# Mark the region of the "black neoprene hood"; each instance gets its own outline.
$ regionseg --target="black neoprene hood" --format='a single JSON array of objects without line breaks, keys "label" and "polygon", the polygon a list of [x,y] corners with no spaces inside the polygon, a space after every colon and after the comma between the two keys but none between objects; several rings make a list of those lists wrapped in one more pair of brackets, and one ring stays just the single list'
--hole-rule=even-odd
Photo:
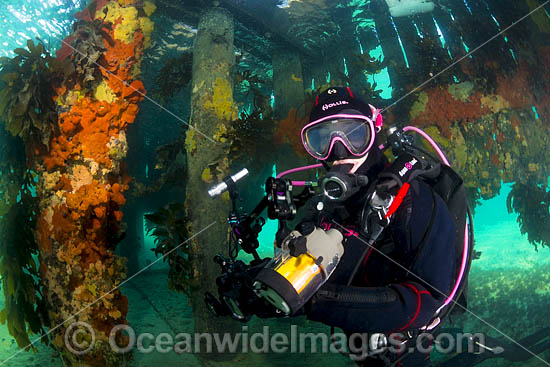
[{"label": "black neoprene hood", "polygon": [[369,106],[354,95],[349,87],[331,87],[317,96],[315,103],[311,112],[309,122],[315,121],[324,117],[340,113],[344,110],[355,110],[359,113],[365,116],[370,117],[372,113]]}]

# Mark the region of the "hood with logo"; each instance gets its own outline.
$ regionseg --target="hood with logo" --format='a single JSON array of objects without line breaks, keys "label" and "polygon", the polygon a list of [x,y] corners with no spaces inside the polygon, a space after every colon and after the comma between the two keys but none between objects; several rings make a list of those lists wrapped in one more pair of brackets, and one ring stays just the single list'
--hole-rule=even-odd
[{"label": "hood with logo", "polygon": [[[382,126],[382,117],[379,110],[369,104],[364,102],[353,93],[349,87],[331,87],[317,96],[314,106],[310,114],[309,123],[333,115],[342,113],[349,114],[355,114],[365,116],[373,120],[377,128]],[[362,172],[364,173],[379,162],[382,158],[382,154],[378,148],[379,144],[379,139],[377,135],[372,149],[367,153],[368,157],[357,172],[358,173]],[[331,162],[342,160],[358,158],[351,155],[345,146],[337,141],[330,156],[326,161]]]},{"label": "hood with logo", "polygon": [[328,89],[317,96],[314,106],[310,114],[310,122],[315,121],[324,117],[340,113],[344,110],[353,110],[357,111],[357,114],[371,117],[372,113],[370,106],[355,96],[349,87],[334,87]]}]

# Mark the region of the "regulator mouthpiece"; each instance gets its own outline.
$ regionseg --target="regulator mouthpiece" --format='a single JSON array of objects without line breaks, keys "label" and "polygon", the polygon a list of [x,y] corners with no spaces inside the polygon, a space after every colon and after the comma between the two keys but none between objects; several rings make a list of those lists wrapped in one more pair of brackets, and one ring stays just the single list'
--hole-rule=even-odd
[{"label": "regulator mouthpiece", "polygon": [[213,198],[223,193],[229,189],[230,185],[234,185],[238,181],[248,175],[249,171],[244,167],[242,170],[232,175],[225,177],[222,182],[219,183],[208,190],[209,196]]},{"label": "regulator mouthpiece", "polygon": [[329,172],[321,181],[321,188],[325,197],[330,200],[336,202],[342,202],[347,200],[361,188],[368,185],[369,181],[367,176],[359,175],[347,174],[339,172]]}]

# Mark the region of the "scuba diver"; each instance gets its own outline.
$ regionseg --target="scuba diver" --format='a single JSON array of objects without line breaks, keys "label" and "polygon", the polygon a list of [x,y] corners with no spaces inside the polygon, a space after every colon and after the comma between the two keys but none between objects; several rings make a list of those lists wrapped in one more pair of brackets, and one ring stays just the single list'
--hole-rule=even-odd
[{"label": "scuba diver", "polygon": [[[291,170],[267,180],[265,198],[255,210],[243,220],[234,215],[230,215],[234,238],[241,248],[255,256],[250,266],[238,260],[218,257],[216,261],[222,266],[222,276],[218,279],[219,299],[208,293],[205,300],[217,315],[229,315],[246,322],[252,314],[264,317],[305,315],[308,319],[341,329],[348,335],[363,333],[377,336],[366,354],[352,356],[360,366],[428,366],[430,357],[416,351],[394,352],[387,348],[390,342],[409,347],[421,333],[434,331],[455,304],[465,305],[465,288],[473,251],[473,228],[467,224],[468,206],[461,179],[449,166],[448,162],[433,140],[420,130],[408,127],[428,138],[442,159],[443,165],[423,149],[414,147],[404,130],[392,128],[386,143],[381,133],[383,120],[379,110],[357,98],[349,88],[333,87],[317,96],[309,121],[301,132],[302,142],[307,152],[321,163],[312,167],[325,167],[329,172],[317,182],[290,181],[281,178],[302,169]],[[263,221],[255,222],[267,205],[270,218],[281,221],[275,242],[280,249],[273,259],[260,259],[255,250]],[[293,231],[286,227],[286,220],[294,218],[299,206],[304,206],[304,215]],[[234,178],[223,180],[222,187],[230,190],[232,199],[236,199]],[[391,164],[383,153],[389,147],[396,157]],[[306,186],[304,192],[296,197],[291,194],[295,186]],[[356,350],[365,350],[351,345]]]},{"label": "scuba diver", "polygon": [[[402,197],[401,205],[391,208],[392,219],[375,243],[369,248],[359,236],[348,236],[345,243],[345,252],[333,274],[305,306],[303,311],[309,319],[342,329],[347,333],[380,333],[389,336],[393,331],[411,336],[441,320],[434,317],[452,292],[456,281],[455,224],[445,203],[423,179],[411,177],[422,171],[420,160],[404,153],[394,164],[389,165],[380,148],[381,142],[378,133],[382,124],[380,112],[356,98],[349,88],[330,88],[318,97],[311,113],[310,122],[302,129],[302,141],[308,153],[318,160],[332,163],[331,171],[367,176],[369,182],[375,182],[395,197]],[[314,213],[312,220],[316,226],[328,226],[333,223],[356,231],[364,203],[360,191],[346,199],[345,209],[334,212],[328,208]],[[371,366],[384,365],[391,362],[391,356],[375,355],[360,363]],[[421,365],[425,355],[413,355],[403,358],[402,362],[411,365]],[[299,230],[312,224],[307,220],[298,226]],[[464,211],[462,221],[466,220]]]}]

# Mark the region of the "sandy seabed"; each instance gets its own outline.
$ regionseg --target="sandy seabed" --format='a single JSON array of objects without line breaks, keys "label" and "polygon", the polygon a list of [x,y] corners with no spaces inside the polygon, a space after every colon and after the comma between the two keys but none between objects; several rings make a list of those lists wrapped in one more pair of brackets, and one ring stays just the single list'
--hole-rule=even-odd
[{"label": "sandy seabed", "polygon": [[[453,325],[446,326],[459,327],[468,332],[483,332],[500,339],[505,339],[499,331],[515,339],[524,337],[540,328],[550,325],[547,315],[550,304],[550,248],[541,248],[535,253],[534,248],[520,232],[513,216],[506,213],[504,201],[502,196],[477,208],[475,220],[476,226],[476,249],[482,252],[481,258],[474,261],[470,275],[469,308],[473,312],[455,318]],[[193,334],[193,321],[192,312],[185,295],[172,292],[167,288],[167,271],[155,270],[142,273],[124,285],[122,290],[129,298],[130,309],[127,317],[136,334],[149,333],[156,336],[164,332],[174,336],[180,333]],[[222,366],[354,366],[350,360],[337,353],[313,353],[306,347],[306,353],[254,353],[236,354],[233,361],[202,363],[194,353],[161,352],[157,351],[142,353],[134,349],[133,360],[128,362],[128,366]],[[55,352],[39,342],[36,345],[37,353],[21,351],[9,334],[6,326],[0,326],[0,362],[0,366],[26,367],[63,366]],[[269,321],[254,318],[246,330],[250,334],[261,333],[264,325],[269,326],[270,335],[280,332],[288,335],[292,325],[296,324],[300,332],[328,333],[328,327],[301,318]],[[481,366],[544,366],[543,362],[534,358],[529,361],[513,363],[495,359],[484,362]],[[546,352],[540,356],[546,360],[550,360],[550,353]],[[493,328],[480,321],[477,317],[487,321]],[[0,299],[0,309],[5,301]]]}]

